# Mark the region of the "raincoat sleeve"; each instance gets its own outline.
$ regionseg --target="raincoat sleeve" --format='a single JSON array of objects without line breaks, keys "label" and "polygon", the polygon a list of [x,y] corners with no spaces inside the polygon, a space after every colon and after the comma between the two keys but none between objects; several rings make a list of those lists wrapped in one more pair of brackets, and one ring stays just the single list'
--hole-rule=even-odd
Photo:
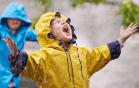
[{"label": "raincoat sleeve", "polygon": [[26,67],[22,73],[22,76],[26,78],[28,78],[34,80],[39,80],[39,78],[42,78],[40,77],[42,73],[43,74],[44,74],[46,70],[47,69],[43,67],[46,66],[46,62],[45,59],[47,58],[46,55],[45,51],[41,50],[30,54],[29,56],[28,54],[28,60],[26,66]]},{"label": "raincoat sleeve", "polygon": [[91,50],[87,50],[86,52],[87,52],[86,56],[87,70],[90,78],[95,72],[96,72],[105,66],[108,62],[117,58],[120,56],[121,50],[120,45],[118,41],[116,41],[109,43],[110,44],[100,46],[95,48]]},{"label": "raincoat sleeve", "polygon": [[29,29],[28,28],[27,33],[26,37],[27,35],[27,40],[30,41],[37,41],[37,38],[35,30],[31,29]]},{"label": "raincoat sleeve", "polygon": [[19,51],[19,55],[16,57],[12,57],[12,55],[9,55],[8,59],[9,59],[11,71],[14,75],[16,77],[18,77],[22,72],[22,76],[26,78],[29,78],[33,80],[38,80],[38,79],[41,73],[42,74],[46,71],[46,67],[45,69],[43,68],[46,64],[44,63],[47,62],[43,60],[46,60],[43,58],[46,58],[45,52],[40,50],[40,51],[35,52],[29,55],[25,52],[23,51]]},{"label": "raincoat sleeve", "polygon": [[10,54],[8,57],[8,59],[10,63],[10,67],[11,71],[15,77],[18,77],[19,75],[24,69],[26,65],[28,58],[28,57],[27,53],[23,51],[19,51],[19,54],[15,57],[14,57]]}]

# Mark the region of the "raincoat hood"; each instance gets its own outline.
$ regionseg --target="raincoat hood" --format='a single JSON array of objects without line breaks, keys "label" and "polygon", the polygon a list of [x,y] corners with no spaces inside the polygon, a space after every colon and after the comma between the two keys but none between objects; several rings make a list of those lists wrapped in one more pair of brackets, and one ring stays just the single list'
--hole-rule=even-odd
[{"label": "raincoat hood", "polygon": [[11,18],[17,19],[21,20],[24,24],[24,26],[28,27],[31,26],[31,21],[27,16],[25,8],[23,4],[20,4],[15,2],[10,4],[9,4],[2,13],[1,18],[0,17],[1,21],[0,21],[2,25],[3,24],[6,22],[6,19]]},{"label": "raincoat hood", "polygon": [[[48,33],[52,32],[51,31],[50,24],[51,20],[55,18],[55,16],[56,12],[49,12],[41,16],[39,20],[35,26],[35,28],[37,35],[38,40],[41,48],[49,47],[57,45],[58,48],[59,45],[55,43],[59,43],[59,41],[56,41],[58,40],[48,38]],[[68,19],[66,18],[68,17],[61,15],[62,20],[64,20],[64,21]]]}]

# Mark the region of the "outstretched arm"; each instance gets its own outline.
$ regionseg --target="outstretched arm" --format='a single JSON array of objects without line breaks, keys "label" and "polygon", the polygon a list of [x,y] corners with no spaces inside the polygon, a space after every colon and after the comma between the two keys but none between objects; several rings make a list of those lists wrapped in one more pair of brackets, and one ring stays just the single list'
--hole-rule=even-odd
[{"label": "outstretched arm", "polygon": [[125,41],[134,33],[138,30],[137,27],[139,27],[135,24],[130,24],[128,28],[124,30],[122,29],[121,29],[119,38],[117,38],[119,39],[115,41],[107,44],[108,45],[103,45],[99,47],[95,48],[90,51],[87,51],[86,59],[87,63],[87,67],[89,75],[92,76],[92,74],[93,74],[97,71],[104,67],[108,62],[115,59],[119,57],[121,53],[121,49],[123,46]]},{"label": "outstretched arm", "polygon": [[46,69],[42,69],[43,66],[47,64],[43,63],[39,63],[41,62],[44,62],[45,59],[43,58],[46,58],[46,54],[44,50],[39,50],[35,52],[34,52],[29,55],[25,52],[21,51],[18,50],[14,41],[12,40],[11,39],[11,38],[7,36],[7,39],[6,37],[5,41],[9,47],[11,54],[9,55],[9,59],[11,71],[15,76],[18,76],[22,71],[22,75],[25,77],[29,78],[33,80],[38,80],[37,76],[40,74],[37,72],[41,71],[41,73],[46,71],[44,70]]},{"label": "outstretched arm", "polygon": [[121,27],[120,34],[117,40],[117,41],[109,43],[108,46],[110,50],[112,60],[118,58],[121,52],[121,50],[120,50],[124,45],[125,41],[133,34],[138,30],[138,28],[137,24],[135,24],[131,23],[127,28],[128,29],[123,29],[123,27]]},{"label": "outstretched arm", "polygon": [[23,71],[25,67],[27,62],[28,57],[27,53],[22,51],[18,51],[18,49],[15,42],[8,36],[7,36],[5,40],[4,40],[8,46],[11,54],[10,54],[8,58],[10,63],[11,72],[17,77],[22,71],[22,69]]}]

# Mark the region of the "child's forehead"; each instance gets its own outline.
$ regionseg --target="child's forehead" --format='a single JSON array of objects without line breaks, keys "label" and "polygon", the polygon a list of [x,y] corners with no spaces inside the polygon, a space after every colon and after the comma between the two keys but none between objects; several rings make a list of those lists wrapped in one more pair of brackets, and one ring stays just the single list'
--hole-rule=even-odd
[{"label": "child's forehead", "polygon": [[60,20],[58,21],[65,21],[67,20],[60,18],[62,17],[56,17],[55,16],[54,21]]},{"label": "child's forehead", "polygon": [[22,21],[16,18],[9,18],[6,20],[15,21]]}]

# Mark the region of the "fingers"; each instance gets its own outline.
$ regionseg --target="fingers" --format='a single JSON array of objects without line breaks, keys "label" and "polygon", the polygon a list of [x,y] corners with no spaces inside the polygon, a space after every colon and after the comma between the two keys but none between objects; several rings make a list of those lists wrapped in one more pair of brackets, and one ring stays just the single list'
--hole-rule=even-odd
[{"label": "fingers", "polygon": [[138,25],[136,24],[132,25],[133,26],[129,29],[133,30],[137,29]]},{"label": "fingers", "polygon": [[133,23],[132,23],[127,27],[130,28],[133,26]]},{"label": "fingers", "polygon": [[13,41],[8,35],[6,38],[8,42],[9,43],[13,43]]},{"label": "fingers", "polygon": [[124,31],[124,27],[122,26],[121,25],[120,33]]},{"label": "fingers", "polygon": [[9,36],[8,36],[5,37],[7,38],[3,39],[4,41],[10,49],[11,51],[15,46],[16,48],[15,43]]},{"label": "fingers", "polygon": [[134,27],[138,27],[138,25],[136,24],[131,23],[128,27],[127,29],[133,29]]},{"label": "fingers", "polygon": [[138,29],[139,31],[139,29],[135,28],[137,29],[135,29],[130,33],[132,34],[136,32]]},{"label": "fingers", "polygon": [[7,35],[5,39],[3,39],[7,45],[9,42],[8,36]]},{"label": "fingers", "polygon": [[139,25],[136,24],[134,23],[131,23],[128,27],[129,28],[131,28]]},{"label": "fingers", "polygon": [[131,33],[129,34],[131,34],[135,33],[138,29],[138,25],[137,24],[133,24],[129,26],[131,27],[127,30]]},{"label": "fingers", "polygon": [[136,24],[131,23],[125,31],[129,33],[131,36],[132,34],[132,33],[136,32],[138,29],[138,25]]},{"label": "fingers", "polygon": [[7,44],[8,48],[9,46],[10,53],[14,56],[18,55],[18,49],[15,42],[8,36],[7,35],[5,39],[2,40]]},{"label": "fingers", "polygon": [[8,36],[5,37],[7,38],[3,41],[5,41],[7,45],[13,45],[14,43],[14,41]]}]

